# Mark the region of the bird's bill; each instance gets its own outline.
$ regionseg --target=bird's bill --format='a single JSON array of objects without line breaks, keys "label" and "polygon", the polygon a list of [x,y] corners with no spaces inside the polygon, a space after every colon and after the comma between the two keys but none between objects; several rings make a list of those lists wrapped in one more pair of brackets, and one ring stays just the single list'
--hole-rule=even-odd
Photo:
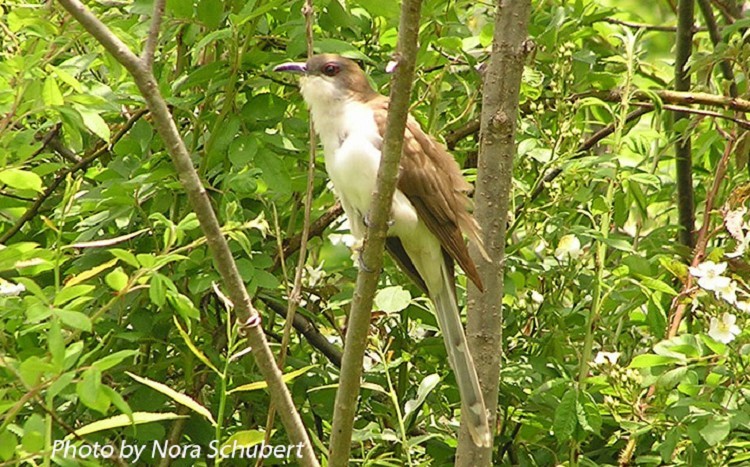
[{"label": "bird's bill", "polygon": [[307,69],[305,63],[301,62],[291,62],[278,65],[274,68],[274,72],[285,72],[302,73],[306,73]]}]

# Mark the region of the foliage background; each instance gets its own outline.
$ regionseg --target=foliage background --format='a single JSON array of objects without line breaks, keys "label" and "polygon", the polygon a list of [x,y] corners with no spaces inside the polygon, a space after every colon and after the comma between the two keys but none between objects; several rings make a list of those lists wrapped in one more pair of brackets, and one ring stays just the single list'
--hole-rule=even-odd
[{"label": "foliage background", "polygon": [[[535,46],[524,73],[506,276],[505,351],[495,458],[497,464],[670,465],[740,465],[750,457],[748,331],[725,345],[707,336],[710,320],[732,312],[743,329],[747,317],[734,305],[692,286],[683,292],[694,253],[679,242],[673,146],[679,136],[693,138],[693,182],[699,225],[723,154],[732,154],[708,217],[710,237],[705,258],[720,262],[743,241],[723,228],[722,206],[739,209],[747,198],[749,139],[744,114],[721,107],[706,108],[741,121],[696,115],[673,126],[670,111],[654,96],[655,111],[626,122],[634,89],[671,89],[674,32],[637,26],[676,24],[674,4],[600,1],[541,1],[534,2],[529,35]],[[257,371],[212,283],[219,280],[170,162],[129,76],[56,3],[8,1],[0,9],[0,275],[6,295],[0,297],[0,461],[49,463],[51,442],[95,421],[142,412],[177,413],[190,418],[100,430],[85,436],[86,442],[149,442],[167,438],[207,446],[212,440],[287,443],[281,424],[267,430],[268,398]],[[302,219],[307,143],[307,115],[293,81],[270,72],[272,65],[305,55],[302,1],[169,1],[154,69],[230,241],[242,275],[278,351]],[[357,464],[450,464],[456,443],[458,395],[434,318],[417,290],[390,262],[382,279],[355,438]],[[356,273],[320,158],[315,180],[314,233],[307,262],[299,324],[308,334],[294,333],[285,370],[297,405],[321,456],[326,455],[337,372],[336,360]],[[476,134],[463,132],[479,116],[481,65],[492,37],[491,3],[432,0],[425,1],[413,112],[430,134],[443,135],[471,181],[475,174]],[[382,69],[395,47],[398,3],[390,0],[351,2],[317,1],[316,49],[360,59],[381,92],[390,78]],[[731,88],[717,64],[730,63],[739,96],[748,97],[749,20],[733,2],[716,3],[722,41],[715,48],[705,30],[697,31],[690,66],[695,90],[728,97]],[[148,29],[151,1],[113,1],[88,5],[132,48],[139,51]],[[739,284],[738,301],[747,300],[747,253],[731,260],[726,274]],[[671,315],[679,302],[691,310],[676,338],[666,339]],[[174,394],[145,385],[127,372],[192,396],[196,404],[176,405]],[[614,131],[590,151],[579,151],[581,143],[609,124]],[[554,250],[564,236],[575,235],[583,245],[567,257]],[[618,362],[589,365],[597,351],[619,352]],[[531,193],[547,172],[563,169],[536,197]],[[332,346],[313,345],[322,335]]]}]

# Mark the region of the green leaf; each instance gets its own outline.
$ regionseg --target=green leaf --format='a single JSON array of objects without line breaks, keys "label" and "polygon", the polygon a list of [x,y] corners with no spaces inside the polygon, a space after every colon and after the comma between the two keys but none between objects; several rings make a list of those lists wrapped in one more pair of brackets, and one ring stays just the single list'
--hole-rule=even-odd
[{"label": "green leaf", "polygon": [[266,433],[258,430],[245,430],[235,433],[226,440],[222,445],[219,452],[228,453],[225,449],[227,447],[237,447],[233,449],[238,449],[250,447],[259,444],[264,441]]},{"label": "green leaf", "polygon": [[411,296],[409,292],[400,286],[391,286],[378,291],[374,299],[375,306],[379,309],[387,313],[393,313],[398,312],[408,307],[411,301]]},{"label": "green leaf", "polygon": [[110,129],[102,117],[96,112],[83,106],[77,106],[76,108],[81,116],[84,124],[86,128],[106,142],[109,142],[110,138]]},{"label": "green leaf", "polygon": [[671,356],[648,354],[644,354],[634,357],[629,366],[631,368],[647,368],[665,365],[670,365],[683,362],[683,360],[679,358]]},{"label": "green leaf", "polygon": [[87,295],[96,288],[92,285],[78,285],[68,286],[66,285],[54,298],[53,305],[58,307],[63,305],[76,298]]},{"label": "green leaf", "polygon": [[220,371],[218,369],[201,350],[197,348],[188,334],[182,327],[179,322],[176,316],[173,316],[173,321],[179,332],[184,341],[188,347],[198,359],[202,361],[205,365],[214,371],[217,375],[222,376],[223,373]]},{"label": "green leaf", "polygon": [[117,365],[127,358],[132,357],[139,354],[139,350],[122,350],[117,352],[113,353],[102,358],[93,363],[92,366],[100,370],[101,371],[105,371]]},{"label": "green leaf", "polygon": [[101,380],[101,372],[95,368],[89,368],[82,373],[81,379],[76,386],[76,391],[81,402],[88,407],[101,413],[105,413],[111,403],[102,389]]},{"label": "green leaf", "polygon": [[417,397],[406,402],[405,404],[404,417],[408,416],[416,410],[425,400],[427,396],[438,384],[440,380],[440,376],[437,374],[431,374],[425,377],[424,377],[417,391]]},{"label": "green leaf", "polygon": [[176,402],[189,408],[204,417],[215,427],[216,423],[212,415],[208,409],[187,395],[177,391],[161,383],[151,380],[147,378],[141,377],[127,371],[126,374],[135,380],[171,398]]},{"label": "green leaf", "polygon": [[576,389],[570,388],[563,396],[557,408],[556,409],[552,428],[555,436],[560,443],[567,442],[571,437],[576,427],[578,418],[577,413],[578,398]]},{"label": "green leaf", "polygon": [[[240,386],[229,391],[229,393],[257,390],[267,388],[267,383],[264,381],[256,381],[258,382],[251,383],[244,385]],[[287,383],[304,374],[311,369],[315,367],[315,365],[311,365],[284,374],[281,379],[286,383]]]},{"label": "green leaf", "polygon": [[86,314],[76,311],[59,309],[55,309],[54,314],[59,317],[62,323],[72,328],[88,332],[91,332],[92,328],[91,319]]},{"label": "green leaf", "polygon": [[731,430],[729,419],[727,417],[719,416],[713,416],[709,422],[700,431],[701,437],[711,446],[715,446],[726,438],[729,434]]},{"label": "green leaf", "polygon": [[187,418],[187,416],[169,412],[165,413],[134,412],[131,419],[128,415],[124,414],[93,422],[83,426],[71,434],[66,437],[66,439],[71,439],[76,436],[85,436],[89,434],[111,429],[141,424]]},{"label": "green leaf", "polygon": [[585,391],[580,393],[579,392],[577,415],[579,425],[585,430],[598,435],[600,433],[602,425],[602,418],[595,400],[594,400],[592,395]]},{"label": "green leaf", "polygon": [[121,267],[119,267],[109,273],[105,277],[105,282],[114,290],[118,292],[122,291],[126,287],[128,283],[128,276]]},{"label": "green leaf", "polygon": [[223,17],[223,2],[220,0],[199,0],[197,7],[197,17],[210,29],[215,29],[220,25]]},{"label": "green leaf", "polygon": [[48,75],[44,82],[42,93],[43,103],[44,101],[45,106],[60,106],[64,105],[64,101],[63,96],[54,77]]},{"label": "green leaf", "polygon": [[42,192],[42,180],[38,175],[33,172],[14,168],[7,168],[9,169],[0,170],[0,182],[12,188],[20,190],[32,190],[38,192]]}]

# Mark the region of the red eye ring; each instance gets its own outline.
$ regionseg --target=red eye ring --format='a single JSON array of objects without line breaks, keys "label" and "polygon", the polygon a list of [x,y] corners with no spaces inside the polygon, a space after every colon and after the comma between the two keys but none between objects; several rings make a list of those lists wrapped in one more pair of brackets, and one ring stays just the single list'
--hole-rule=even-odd
[{"label": "red eye ring", "polygon": [[322,73],[327,76],[332,77],[338,74],[340,70],[340,66],[336,63],[332,62],[329,62],[322,67]]}]

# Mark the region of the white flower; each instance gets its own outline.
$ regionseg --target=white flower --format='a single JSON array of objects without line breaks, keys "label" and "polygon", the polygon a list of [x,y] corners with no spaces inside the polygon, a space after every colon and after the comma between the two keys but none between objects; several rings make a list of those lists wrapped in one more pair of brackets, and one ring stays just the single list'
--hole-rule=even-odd
[{"label": "white flower", "polygon": [[534,249],[534,252],[538,254],[542,254],[547,247],[548,246],[546,242],[542,239],[539,239]]},{"label": "white flower", "polygon": [[568,234],[561,238],[555,251],[555,257],[559,260],[564,260],[567,256],[571,259],[577,259],[582,254],[581,243],[579,239],[574,234]]},{"label": "white flower", "polygon": [[26,290],[24,284],[14,284],[8,281],[4,280],[0,278],[0,296],[17,296]]},{"label": "white flower", "polygon": [[750,301],[738,301],[734,303],[738,309],[746,313],[750,313]]},{"label": "white flower", "polygon": [[531,293],[531,297],[532,301],[538,304],[541,304],[544,300],[544,296],[537,291],[532,289]]},{"label": "white flower", "polygon": [[722,284],[714,289],[715,294],[719,299],[723,299],[729,303],[732,304],[736,303],[736,299],[737,283],[731,280],[725,285]]},{"label": "white flower", "polygon": [[719,263],[717,264],[712,261],[706,261],[695,267],[689,267],[690,274],[699,279],[698,280],[698,285],[705,290],[717,291],[716,290],[728,287],[730,282],[730,278],[720,275],[726,270],[727,266],[726,262]]},{"label": "white flower", "polygon": [[606,363],[612,365],[616,364],[620,356],[620,352],[607,352],[601,351],[597,353],[597,354],[594,360],[594,365],[600,365]]},{"label": "white flower", "polygon": [[715,317],[711,318],[708,334],[711,338],[718,342],[726,344],[734,340],[736,335],[740,334],[741,332],[740,328],[735,324],[736,320],[736,316],[729,313],[724,313],[721,318],[721,320]]}]

